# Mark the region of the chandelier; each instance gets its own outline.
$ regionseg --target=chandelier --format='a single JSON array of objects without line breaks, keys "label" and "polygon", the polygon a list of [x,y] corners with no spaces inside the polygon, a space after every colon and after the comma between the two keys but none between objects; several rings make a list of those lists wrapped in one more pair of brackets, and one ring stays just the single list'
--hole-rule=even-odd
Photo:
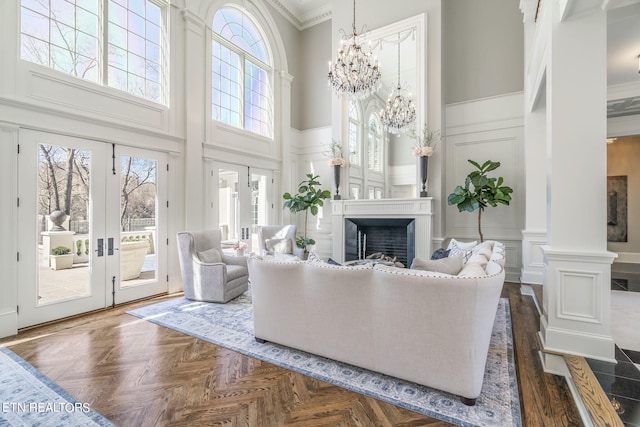
[{"label": "chandelier", "polygon": [[[381,75],[376,57],[372,57],[372,52],[364,34],[358,35],[356,31],[355,18],[355,0],[353,0],[353,18],[352,35],[347,36],[342,29],[341,46],[337,53],[335,64],[329,62],[328,85],[338,96],[346,96],[364,99],[377,91],[381,85],[380,80]],[[365,33],[366,25],[361,32]]]},{"label": "chandelier", "polygon": [[386,108],[380,112],[381,120],[384,130],[393,134],[400,134],[405,132],[411,124],[415,123],[416,117],[416,111],[415,106],[406,90],[401,87],[400,80],[400,35],[398,35],[398,83],[396,89],[393,90],[387,99]]}]

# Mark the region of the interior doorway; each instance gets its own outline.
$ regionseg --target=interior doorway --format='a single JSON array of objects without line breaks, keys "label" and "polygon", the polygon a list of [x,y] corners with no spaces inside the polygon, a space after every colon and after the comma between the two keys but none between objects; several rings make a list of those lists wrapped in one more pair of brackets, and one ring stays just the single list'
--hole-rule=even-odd
[{"label": "interior doorway", "polygon": [[250,253],[256,251],[258,247],[258,240],[257,229],[258,225],[268,225],[272,219],[274,211],[273,190],[274,185],[272,171],[240,165],[218,162],[214,162],[211,173],[212,179],[212,198],[214,207],[214,224],[221,229],[223,241],[222,245],[225,252],[232,253],[240,249],[244,252]]}]

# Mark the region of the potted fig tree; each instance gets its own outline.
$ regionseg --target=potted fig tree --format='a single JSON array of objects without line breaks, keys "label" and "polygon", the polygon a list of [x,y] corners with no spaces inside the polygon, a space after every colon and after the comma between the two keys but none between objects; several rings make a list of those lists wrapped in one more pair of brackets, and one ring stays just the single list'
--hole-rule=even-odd
[{"label": "potted fig tree", "polygon": [[465,180],[464,186],[457,185],[453,192],[448,197],[448,204],[457,206],[460,212],[466,211],[471,212],[478,210],[478,229],[480,241],[483,242],[483,234],[481,228],[481,214],[487,206],[496,207],[498,204],[509,205],[511,198],[512,188],[503,184],[505,180],[501,177],[488,177],[487,174],[500,166],[500,162],[496,162],[488,160],[481,165],[473,160],[467,160],[477,169],[469,173]]},{"label": "potted fig tree", "polygon": [[284,201],[283,209],[288,209],[293,213],[304,212],[304,235],[296,237],[296,246],[303,249],[306,257],[308,251],[308,247],[315,244],[315,240],[307,236],[307,225],[309,212],[314,216],[318,214],[319,208],[324,204],[323,200],[331,197],[330,191],[319,188],[321,184],[318,180],[319,176],[311,173],[306,175],[307,179],[302,181],[298,186],[297,192],[294,196],[287,192],[283,194]]}]

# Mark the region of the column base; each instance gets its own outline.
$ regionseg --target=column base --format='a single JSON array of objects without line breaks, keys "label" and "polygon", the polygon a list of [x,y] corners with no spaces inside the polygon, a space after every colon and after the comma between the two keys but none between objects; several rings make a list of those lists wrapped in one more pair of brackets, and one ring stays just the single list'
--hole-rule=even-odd
[{"label": "column base", "polygon": [[614,342],[610,332],[611,324],[610,300],[611,264],[616,255],[610,252],[575,252],[555,250],[543,245],[545,273],[543,311],[540,320],[540,336],[545,350],[581,356],[615,363],[614,350]]}]

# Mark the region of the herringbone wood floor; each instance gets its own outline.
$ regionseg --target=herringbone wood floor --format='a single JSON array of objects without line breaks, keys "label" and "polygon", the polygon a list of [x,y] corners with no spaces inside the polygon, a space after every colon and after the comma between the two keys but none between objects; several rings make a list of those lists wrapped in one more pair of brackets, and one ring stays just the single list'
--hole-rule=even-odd
[{"label": "herringbone wood floor", "polygon": [[[29,362],[81,402],[90,404],[92,408],[119,426],[200,426],[204,425],[257,426],[443,426],[450,425],[374,399],[330,385],[130,316],[125,313],[132,305],[121,307],[23,331],[16,336],[0,340],[5,345]],[[519,387],[525,426],[573,426],[582,425],[564,380],[542,372],[537,352],[538,346],[535,335],[538,329],[538,319],[531,298],[520,295],[518,284],[506,284],[503,293],[511,302]],[[147,300],[134,305],[150,304]]]}]

